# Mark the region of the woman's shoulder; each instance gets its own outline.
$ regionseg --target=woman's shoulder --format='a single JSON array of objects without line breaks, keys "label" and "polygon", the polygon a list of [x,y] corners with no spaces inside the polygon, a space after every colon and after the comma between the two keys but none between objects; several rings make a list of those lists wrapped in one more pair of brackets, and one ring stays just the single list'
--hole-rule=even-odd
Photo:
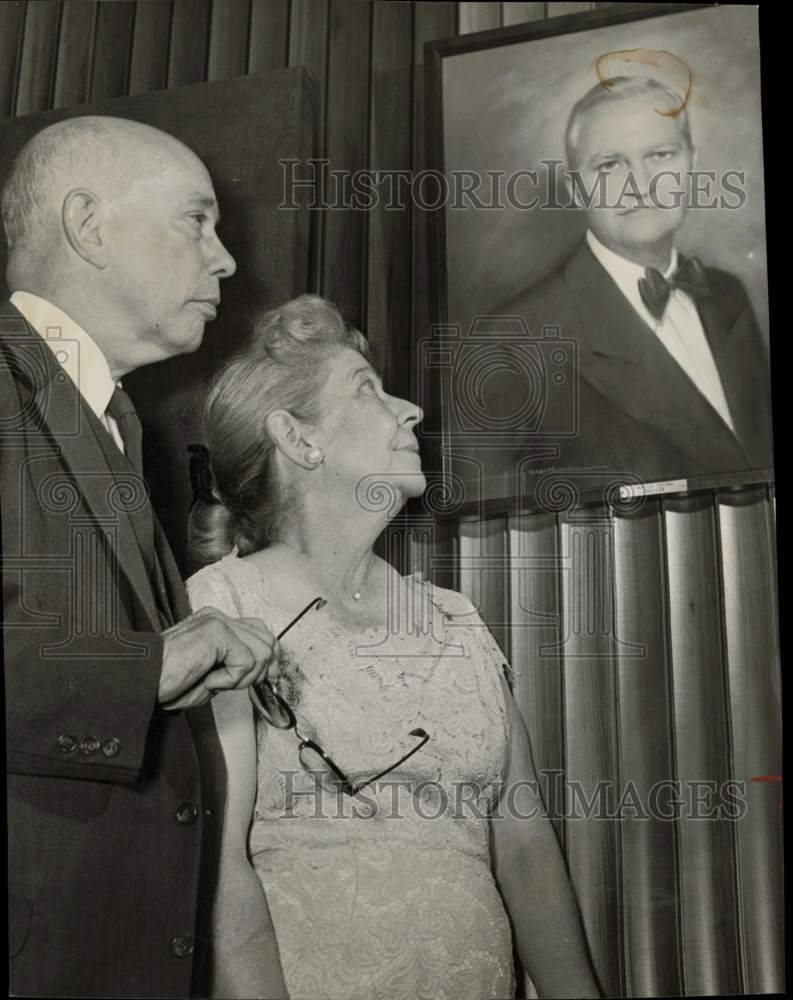
[{"label": "woman's shoulder", "polygon": [[445,588],[426,581],[433,604],[448,617],[459,618],[461,623],[482,624],[477,608],[469,598],[461,592]]},{"label": "woman's shoulder", "polygon": [[189,590],[209,583],[213,583],[227,579],[234,574],[236,567],[241,561],[235,548],[220,559],[203,567],[187,579],[186,584]]},{"label": "woman's shoulder", "polygon": [[505,656],[489,627],[482,617],[478,608],[468,596],[460,592],[443,588],[430,584],[433,604],[441,611],[448,623],[454,627],[467,628],[467,634],[475,637],[476,646],[483,659],[504,673],[510,686],[513,687],[513,674]]},{"label": "woman's shoulder", "polygon": [[245,609],[249,595],[255,591],[260,584],[255,568],[245,560],[241,559],[234,548],[228,555],[198,571],[187,580],[186,587],[191,606],[195,610],[205,607],[214,607],[232,616],[243,616],[247,613]]}]

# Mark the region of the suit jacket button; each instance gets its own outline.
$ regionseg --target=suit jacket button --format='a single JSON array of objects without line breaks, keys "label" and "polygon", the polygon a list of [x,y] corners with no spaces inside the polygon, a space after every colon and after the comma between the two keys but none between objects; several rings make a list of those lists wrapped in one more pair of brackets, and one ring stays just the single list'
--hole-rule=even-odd
[{"label": "suit jacket button", "polygon": [[194,824],[199,816],[199,809],[194,803],[182,803],[177,809],[175,813],[176,820],[179,824],[186,825]]},{"label": "suit jacket button", "polygon": [[192,956],[194,948],[193,939],[191,935],[183,935],[174,937],[171,942],[171,949],[174,955],[180,958]]},{"label": "suit jacket button", "polygon": [[102,744],[102,752],[104,756],[109,758],[117,755],[121,750],[121,744],[119,740],[115,738],[108,738]]},{"label": "suit jacket button", "polygon": [[98,751],[101,745],[99,740],[93,736],[87,735],[81,740],[80,749],[83,754],[92,755]]},{"label": "suit jacket button", "polygon": [[74,752],[77,748],[77,741],[72,735],[63,734],[58,737],[57,742],[58,749],[63,753],[69,753]]}]

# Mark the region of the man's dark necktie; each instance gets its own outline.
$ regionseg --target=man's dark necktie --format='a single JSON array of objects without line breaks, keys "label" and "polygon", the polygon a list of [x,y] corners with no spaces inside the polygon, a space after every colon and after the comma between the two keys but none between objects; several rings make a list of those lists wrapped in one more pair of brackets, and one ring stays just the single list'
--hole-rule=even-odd
[{"label": "man's dark necktie", "polygon": [[142,430],[140,421],[131,399],[118,385],[114,390],[105,412],[114,419],[124,445],[126,455],[136,472],[142,477],[143,473],[142,460]]},{"label": "man's dark necktie", "polygon": [[[106,413],[114,419],[123,442],[126,456],[136,473],[143,479],[142,445],[142,427],[133,403],[124,390],[116,386],[106,409]],[[152,509],[147,504],[148,520],[146,533],[150,539],[150,551],[143,553],[153,572],[155,590],[163,628],[167,628],[174,623],[168,598],[162,569],[154,540],[154,521]]]},{"label": "man's dark necktie", "polygon": [[694,301],[710,294],[710,286],[703,266],[697,258],[684,259],[670,278],[666,278],[656,269],[651,267],[645,268],[645,277],[638,279],[638,289],[642,300],[648,310],[656,320],[660,320],[665,310],[672,291],[677,288],[691,297]]}]

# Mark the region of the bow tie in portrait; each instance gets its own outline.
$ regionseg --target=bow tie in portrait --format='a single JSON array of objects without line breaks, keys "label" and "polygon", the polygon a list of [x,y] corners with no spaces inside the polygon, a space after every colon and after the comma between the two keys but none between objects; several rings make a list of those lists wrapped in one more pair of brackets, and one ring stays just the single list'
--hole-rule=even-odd
[{"label": "bow tie in portrait", "polygon": [[647,309],[656,320],[660,320],[664,312],[673,289],[680,289],[695,300],[711,293],[704,267],[697,258],[683,260],[676,270],[669,278],[665,278],[657,269],[651,267],[645,268],[645,277],[638,279],[638,287],[641,298]]}]

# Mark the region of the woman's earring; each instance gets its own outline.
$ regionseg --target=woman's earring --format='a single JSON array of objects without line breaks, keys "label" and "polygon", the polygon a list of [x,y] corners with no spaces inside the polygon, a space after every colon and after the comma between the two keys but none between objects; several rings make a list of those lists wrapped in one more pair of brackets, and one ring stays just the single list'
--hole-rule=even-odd
[{"label": "woman's earring", "polygon": [[325,453],[320,447],[316,447],[308,450],[305,457],[307,461],[314,465],[319,465],[323,463],[325,458]]}]

